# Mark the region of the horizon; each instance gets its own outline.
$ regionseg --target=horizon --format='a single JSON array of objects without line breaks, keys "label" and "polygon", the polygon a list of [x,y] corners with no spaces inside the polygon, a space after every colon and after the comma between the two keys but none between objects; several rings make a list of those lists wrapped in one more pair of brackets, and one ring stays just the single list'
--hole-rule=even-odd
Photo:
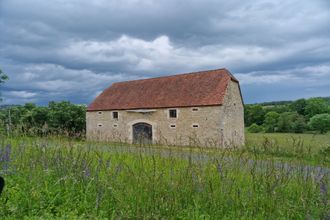
[{"label": "horizon", "polygon": [[279,101],[290,101],[303,98],[320,97],[330,97],[330,2],[326,0],[316,0],[311,2],[291,1],[259,0],[252,2],[235,0],[230,2],[209,0],[205,1],[192,0],[187,4],[173,0],[162,2],[151,0],[104,1],[96,0],[85,2],[74,0],[57,0],[50,2],[39,0],[20,1],[16,0],[2,0],[0,4],[0,26],[3,32],[0,38],[0,69],[8,75],[10,79],[0,87],[3,101],[0,105],[11,105],[29,103],[45,106],[50,101],[69,101],[76,104],[90,104],[97,95],[113,83],[117,82],[174,75],[174,74],[226,68],[239,80],[244,102],[248,104]]}]

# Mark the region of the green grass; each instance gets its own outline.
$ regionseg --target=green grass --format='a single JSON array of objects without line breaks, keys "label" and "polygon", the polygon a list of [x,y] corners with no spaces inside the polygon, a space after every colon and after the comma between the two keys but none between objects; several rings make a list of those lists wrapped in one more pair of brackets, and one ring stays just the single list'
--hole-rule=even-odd
[{"label": "green grass", "polygon": [[[20,137],[0,139],[0,174],[5,177],[7,185],[0,199],[0,208],[1,218],[8,219],[26,218],[59,219],[86,218],[133,218],[200,219],[303,219],[308,218],[317,219],[329,217],[329,174],[315,169],[307,173],[296,164],[289,168],[279,163],[277,157],[271,155],[270,150],[262,150],[265,146],[263,134],[248,134],[249,147],[256,144],[255,148],[231,150],[208,150],[187,148],[183,149],[187,157],[174,156],[170,157],[163,156],[162,151],[151,151],[156,148],[147,149],[135,148],[134,152],[113,150],[115,145],[71,140],[66,138],[34,138]],[[273,140],[278,139],[278,145],[282,147],[276,153],[285,155],[289,153],[281,153],[290,135],[286,134],[270,134]],[[327,136],[315,137],[317,145],[310,151],[314,154],[325,149],[323,146],[328,144]],[[196,159],[196,154],[209,154],[218,159],[205,160]],[[312,137],[303,135],[303,139],[312,141]],[[175,148],[169,153],[183,152]],[[260,164],[260,154],[264,159]],[[289,154],[294,157],[292,148]],[[286,147],[296,146],[291,144]]]},{"label": "green grass", "polygon": [[246,133],[246,145],[244,149],[251,154],[258,155],[263,158],[273,158],[284,159],[318,165],[330,166],[330,133],[328,133],[323,135],[319,134],[305,134],[283,133]]}]

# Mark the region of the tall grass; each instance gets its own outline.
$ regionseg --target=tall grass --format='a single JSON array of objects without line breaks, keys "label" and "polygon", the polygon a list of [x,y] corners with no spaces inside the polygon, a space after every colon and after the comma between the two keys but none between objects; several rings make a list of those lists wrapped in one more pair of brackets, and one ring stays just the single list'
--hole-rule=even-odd
[{"label": "tall grass", "polygon": [[329,166],[330,164],[330,133],[322,135],[310,134],[303,134],[281,133],[272,133],[260,134],[246,133],[246,145],[243,149],[252,154],[257,154],[266,158],[274,157],[291,159],[302,162],[306,162],[314,164]]},{"label": "tall grass", "polygon": [[[260,162],[255,160],[247,159],[243,153],[238,156],[235,152],[228,150],[213,152],[211,158],[209,152],[202,152],[187,151],[183,154],[179,154],[174,151],[168,150],[169,156],[164,156],[163,151],[155,151],[151,148],[124,148],[120,150],[108,145],[99,145],[65,139],[10,138],[0,140],[0,174],[5,177],[7,184],[3,193],[0,198],[0,213],[2,218],[28,218],[39,217],[44,219],[63,218],[155,218],[206,219],[225,218],[229,219],[246,218],[266,218],[270,219],[279,218],[326,218],[329,214],[329,176],[328,169],[317,168],[308,170],[300,166],[288,166],[272,160]],[[203,157],[204,153],[209,157]]]}]

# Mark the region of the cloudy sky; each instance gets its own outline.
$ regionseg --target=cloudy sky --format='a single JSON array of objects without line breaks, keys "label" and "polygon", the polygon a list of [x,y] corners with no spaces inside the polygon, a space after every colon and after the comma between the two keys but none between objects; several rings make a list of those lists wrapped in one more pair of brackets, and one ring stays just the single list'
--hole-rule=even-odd
[{"label": "cloudy sky", "polygon": [[295,0],[143,0],[0,0],[0,67],[11,79],[0,89],[4,100],[3,104],[21,104],[27,102],[35,102],[39,104],[46,104],[50,101],[70,100],[75,103],[90,103],[96,95],[113,82],[227,67],[239,80],[246,103],[277,100],[286,100],[316,96],[330,96],[330,0],[301,1]]}]

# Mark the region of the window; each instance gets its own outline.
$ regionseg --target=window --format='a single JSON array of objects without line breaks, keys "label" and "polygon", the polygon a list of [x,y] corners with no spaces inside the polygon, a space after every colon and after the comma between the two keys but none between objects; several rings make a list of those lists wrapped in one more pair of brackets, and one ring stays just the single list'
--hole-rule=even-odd
[{"label": "window", "polygon": [[170,109],[169,112],[169,117],[172,118],[177,118],[177,110],[175,109]]},{"label": "window", "polygon": [[113,119],[118,119],[118,112],[112,112]]},{"label": "window", "polygon": [[193,124],[192,127],[194,128],[198,128],[200,126],[197,124]]},{"label": "window", "polygon": [[113,127],[116,128],[119,126],[116,124],[114,124]]},{"label": "window", "polygon": [[192,108],[192,111],[195,112],[199,110],[198,108]]},{"label": "window", "polygon": [[171,124],[170,127],[171,128],[176,128],[176,125],[175,124]]},{"label": "window", "polygon": [[98,114],[101,115],[103,113],[100,111],[98,111]]},{"label": "window", "polygon": [[100,127],[104,126],[100,123],[96,126]]}]

